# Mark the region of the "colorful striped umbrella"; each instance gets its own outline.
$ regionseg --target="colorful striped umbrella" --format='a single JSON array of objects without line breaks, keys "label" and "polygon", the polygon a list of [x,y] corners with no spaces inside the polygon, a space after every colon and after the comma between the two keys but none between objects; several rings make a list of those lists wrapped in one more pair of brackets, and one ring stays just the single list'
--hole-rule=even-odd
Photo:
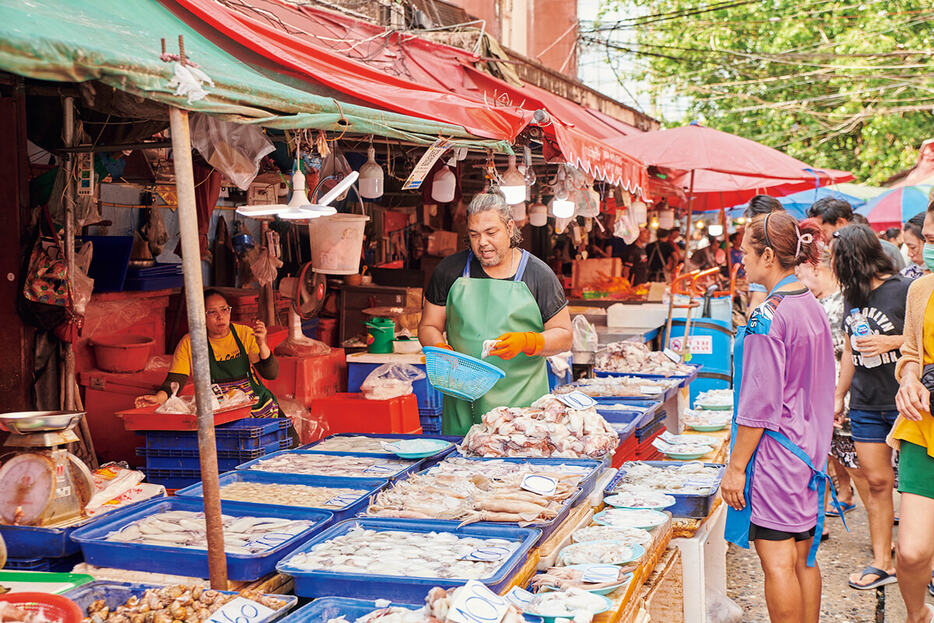
[{"label": "colorful striped umbrella", "polygon": [[866,217],[869,222],[874,228],[901,227],[905,221],[926,210],[929,202],[929,196],[932,189],[932,185],[919,185],[896,188],[889,191],[872,199],[856,211]]}]

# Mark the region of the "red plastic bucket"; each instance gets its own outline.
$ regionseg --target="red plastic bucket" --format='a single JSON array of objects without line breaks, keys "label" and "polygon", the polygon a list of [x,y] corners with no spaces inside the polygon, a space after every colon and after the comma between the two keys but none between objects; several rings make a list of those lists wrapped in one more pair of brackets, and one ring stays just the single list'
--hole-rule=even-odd
[{"label": "red plastic bucket", "polygon": [[121,373],[138,372],[145,368],[154,340],[148,336],[132,335],[114,335],[92,338],[91,342],[98,368],[105,371]]},{"label": "red plastic bucket", "polygon": [[80,623],[83,617],[82,611],[76,603],[69,599],[60,595],[36,592],[19,592],[0,595],[0,600],[11,604],[23,610],[37,614],[50,623]]}]

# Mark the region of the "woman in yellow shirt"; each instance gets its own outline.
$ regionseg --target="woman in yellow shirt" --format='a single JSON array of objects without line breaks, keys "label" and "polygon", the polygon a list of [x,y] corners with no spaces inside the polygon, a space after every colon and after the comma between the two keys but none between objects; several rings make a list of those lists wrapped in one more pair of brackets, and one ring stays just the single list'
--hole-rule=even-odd
[{"label": "woman in yellow shirt", "polygon": [[[906,604],[907,623],[928,623],[934,621],[934,608],[925,604],[925,589],[931,581],[931,564],[934,557],[934,419],[932,415],[931,392],[934,387],[934,275],[929,274],[914,281],[908,291],[904,331],[905,342],[895,371],[901,385],[896,398],[899,415],[888,438],[889,444],[899,450],[899,490],[902,495],[896,568],[900,591]],[[928,207],[922,232],[925,241],[923,256],[928,268],[934,268],[934,201]]]},{"label": "woman in yellow shirt", "polygon": [[[256,320],[252,328],[230,322],[231,308],[223,294],[216,290],[206,290],[204,295],[211,381],[221,392],[237,388],[254,398],[255,402],[251,413],[253,417],[271,418],[279,416],[279,406],[274,396],[263,384],[259,377],[275,379],[278,374],[278,364],[266,341],[267,331],[263,322]],[[137,397],[135,403],[137,407],[163,404],[171,393],[171,383],[177,383],[179,390],[183,387],[191,373],[191,357],[190,336],[185,334],[176,348],[166,379],[156,394]]]}]

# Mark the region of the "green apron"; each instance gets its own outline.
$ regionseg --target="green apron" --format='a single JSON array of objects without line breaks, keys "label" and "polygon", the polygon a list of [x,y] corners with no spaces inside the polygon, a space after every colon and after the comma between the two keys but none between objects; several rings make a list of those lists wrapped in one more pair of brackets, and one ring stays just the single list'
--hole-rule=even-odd
[{"label": "green apron", "polygon": [[[470,268],[474,255],[469,251],[463,275],[453,283],[448,295],[446,307],[446,330],[449,343],[457,351],[477,358],[481,356],[483,341],[496,338],[506,332],[544,332],[544,324],[540,310],[528,287],[522,280],[529,258],[528,252],[523,251],[515,276],[510,280],[470,277]],[[445,395],[442,424],[443,434],[463,436],[488,411],[500,406],[525,407],[549,392],[545,357],[530,357],[521,353],[509,361],[493,356],[483,360],[501,369],[506,373],[487,394],[472,403]]]},{"label": "green apron", "polygon": [[233,389],[238,389],[256,399],[251,411],[252,417],[267,418],[279,417],[280,413],[278,404],[274,396],[255,375],[247,353],[234,327],[232,325],[230,329],[241,355],[225,361],[217,361],[209,339],[208,343],[210,371],[212,383],[220,387],[222,391]]}]

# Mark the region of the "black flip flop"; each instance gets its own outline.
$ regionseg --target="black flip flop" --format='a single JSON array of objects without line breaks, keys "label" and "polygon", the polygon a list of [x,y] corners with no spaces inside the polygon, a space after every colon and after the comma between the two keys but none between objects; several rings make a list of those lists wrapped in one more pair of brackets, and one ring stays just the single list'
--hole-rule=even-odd
[{"label": "black flip flop", "polygon": [[896,575],[887,573],[883,570],[867,565],[860,574],[860,581],[867,575],[876,575],[878,579],[868,584],[860,584],[854,583],[851,579],[848,583],[851,588],[858,590],[866,590],[878,588],[878,587],[897,582]]}]

